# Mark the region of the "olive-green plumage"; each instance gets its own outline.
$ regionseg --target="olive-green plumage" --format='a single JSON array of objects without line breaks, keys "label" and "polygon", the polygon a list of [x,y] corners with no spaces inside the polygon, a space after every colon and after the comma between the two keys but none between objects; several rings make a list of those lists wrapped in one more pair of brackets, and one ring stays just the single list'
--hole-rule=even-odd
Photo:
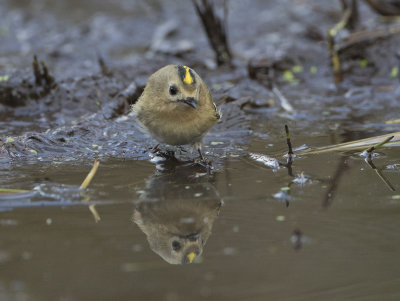
[{"label": "olive-green plumage", "polygon": [[183,145],[190,144],[200,149],[202,138],[221,117],[213,101],[207,86],[195,71],[185,66],[177,65],[168,65],[160,69],[150,76],[143,92],[139,99],[131,108],[147,132],[159,142],[171,145]]}]

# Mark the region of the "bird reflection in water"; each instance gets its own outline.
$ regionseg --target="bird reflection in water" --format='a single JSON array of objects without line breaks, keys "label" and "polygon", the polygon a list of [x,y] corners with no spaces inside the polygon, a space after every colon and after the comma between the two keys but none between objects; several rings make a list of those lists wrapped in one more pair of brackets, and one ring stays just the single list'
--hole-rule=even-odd
[{"label": "bird reflection in water", "polygon": [[213,224],[219,212],[222,202],[214,185],[214,175],[206,173],[203,167],[195,164],[185,165],[179,165],[166,161],[163,166],[162,171],[158,171],[146,181],[146,186],[135,206],[133,220],[146,235],[151,249],[170,264],[179,264],[192,263],[198,256],[202,254],[203,248],[211,234]]}]

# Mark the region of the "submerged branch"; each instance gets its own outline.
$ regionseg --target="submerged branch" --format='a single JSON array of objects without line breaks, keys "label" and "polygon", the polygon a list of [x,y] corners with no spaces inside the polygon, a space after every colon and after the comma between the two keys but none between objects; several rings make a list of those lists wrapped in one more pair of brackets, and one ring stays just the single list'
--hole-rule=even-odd
[{"label": "submerged branch", "polygon": [[341,157],[339,162],[338,163],[337,168],[334,175],[333,176],[327,191],[322,202],[322,206],[325,207],[329,207],[332,203],[334,197],[338,188],[339,182],[341,178],[345,172],[348,168],[347,157]]},{"label": "submerged branch", "polygon": [[395,189],[388,179],[384,176],[381,170],[376,167],[370,158],[366,160],[365,160],[372,169],[375,170],[376,173],[379,177],[386,185],[391,191],[395,191]]}]

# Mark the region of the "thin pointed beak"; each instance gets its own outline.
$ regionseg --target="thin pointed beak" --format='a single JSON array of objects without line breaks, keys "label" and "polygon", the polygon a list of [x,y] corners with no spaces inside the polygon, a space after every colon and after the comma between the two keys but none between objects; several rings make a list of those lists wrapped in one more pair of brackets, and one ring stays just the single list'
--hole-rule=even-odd
[{"label": "thin pointed beak", "polygon": [[193,97],[189,97],[185,99],[182,99],[183,102],[188,105],[195,109],[197,109],[197,102],[195,98]]}]

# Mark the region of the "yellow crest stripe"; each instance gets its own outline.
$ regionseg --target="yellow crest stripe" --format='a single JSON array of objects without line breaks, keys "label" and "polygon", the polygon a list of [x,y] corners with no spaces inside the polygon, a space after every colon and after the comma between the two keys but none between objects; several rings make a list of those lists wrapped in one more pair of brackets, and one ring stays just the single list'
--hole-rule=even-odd
[{"label": "yellow crest stripe", "polygon": [[183,66],[183,68],[184,68],[186,72],[185,71],[185,76],[183,80],[185,82],[183,83],[189,84],[189,85],[193,83],[193,81],[194,81],[192,76],[189,71],[190,70],[187,66]]}]

